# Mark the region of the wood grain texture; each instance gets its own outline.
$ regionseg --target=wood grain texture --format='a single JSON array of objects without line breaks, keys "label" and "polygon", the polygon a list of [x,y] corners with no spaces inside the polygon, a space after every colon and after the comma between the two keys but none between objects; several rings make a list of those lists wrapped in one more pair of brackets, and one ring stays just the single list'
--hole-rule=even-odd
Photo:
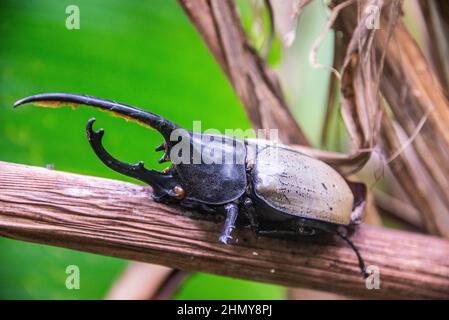
[{"label": "wood grain texture", "polygon": [[201,271],[288,286],[317,289],[360,297],[383,298],[449,298],[449,242],[439,238],[369,226],[361,226],[352,238],[369,265],[378,265],[381,273],[381,290],[367,290],[364,281],[360,275],[354,253],[337,238],[325,236],[294,241],[255,237],[251,231],[240,227],[235,230],[235,240],[228,246],[218,243],[217,239],[222,224],[216,221],[192,219],[192,213],[154,202],[150,199],[151,188],[107,179],[83,176],[16,164],[0,162],[0,235],[11,238],[53,245],[139,261],[159,264],[190,271]]}]

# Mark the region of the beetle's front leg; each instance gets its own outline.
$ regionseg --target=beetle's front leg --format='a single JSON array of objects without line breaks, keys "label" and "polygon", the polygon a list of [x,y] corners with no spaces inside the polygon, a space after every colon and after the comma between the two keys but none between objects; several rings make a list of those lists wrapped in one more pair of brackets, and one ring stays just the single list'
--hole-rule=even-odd
[{"label": "beetle's front leg", "polygon": [[149,170],[145,168],[143,162],[139,162],[135,164],[131,164],[125,163],[111,156],[104,148],[102,144],[102,139],[104,132],[103,128],[97,131],[93,131],[93,124],[96,120],[92,117],[87,124],[86,129],[88,140],[93,150],[100,160],[107,166],[113,170],[120,173],[147,183],[151,185],[153,189],[153,198],[156,200],[160,200],[181,199],[183,192],[178,185],[177,182],[169,172],[163,173],[153,170]]},{"label": "beetle's front leg", "polygon": [[243,202],[243,206],[244,212],[249,221],[250,225],[254,232],[257,232],[259,229],[259,225],[256,216],[254,205],[252,200],[248,197],[246,198],[245,198]]},{"label": "beetle's front leg", "polygon": [[224,225],[223,230],[219,238],[219,241],[225,244],[227,244],[229,239],[232,239],[231,235],[230,235],[232,231],[235,227],[235,222],[237,218],[238,214],[238,208],[237,204],[233,203],[230,203],[225,206],[226,215],[226,219]]}]

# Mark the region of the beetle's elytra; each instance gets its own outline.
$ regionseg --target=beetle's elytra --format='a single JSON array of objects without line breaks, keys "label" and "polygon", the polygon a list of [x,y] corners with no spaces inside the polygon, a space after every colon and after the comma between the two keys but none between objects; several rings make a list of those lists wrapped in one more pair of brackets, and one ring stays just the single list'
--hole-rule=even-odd
[{"label": "beetle's elytra", "polygon": [[[92,127],[95,119],[89,119],[86,129],[89,142],[94,152],[106,166],[120,173],[140,180],[152,186],[154,191],[153,198],[157,201],[172,203],[198,210],[225,214],[226,218],[219,241],[226,244],[229,240],[239,213],[244,213],[243,217],[259,235],[285,236],[312,235],[320,231],[336,233],[350,245],[357,254],[360,267],[364,273],[364,263],[358,251],[349,239],[339,229],[361,222],[364,206],[364,197],[359,195],[366,192],[364,185],[349,182],[327,164],[303,154],[286,146],[276,145],[264,140],[250,139],[239,139],[218,135],[204,135],[190,132],[155,114],[127,105],[108,100],[82,95],[62,93],[47,93],[27,97],[16,102],[14,107],[31,102],[41,106],[56,107],[64,104],[93,106],[132,120],[155,129],[162,135],[165,141],[155,151],[165,151],[160,162],[172,161],[172,165],[162,172],[146,169],[142,162],[135,164],[124,163],[112,157],[102,146],[103,128],[95,132]],[[182,141],[188,143],[187,161],[173,161],[172,155],[187,156],[177,151]],[[232,159],[232,162],[215,162],[217,155]],[[185,134],[173,140],[173,133],[180,128]],[[196,156],[201,153],[199,162],[195,162]]]}]

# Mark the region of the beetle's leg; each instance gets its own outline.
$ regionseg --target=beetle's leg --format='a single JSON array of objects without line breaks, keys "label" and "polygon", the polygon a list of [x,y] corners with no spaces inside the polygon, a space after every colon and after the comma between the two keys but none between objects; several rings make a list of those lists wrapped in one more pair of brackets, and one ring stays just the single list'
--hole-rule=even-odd
[{"label": "beetle's leg", "polygon": [[153,189],[153,199],[158,200],[167,195],[174,198],[178,198],[179,194],[175,192],[177,185],[176,180],[169,172],[163,173],[153,170],[147,170],[144,166],[143,162],[139,162],[135,164],[130,164],[119,161],[110,155],[104,148],[102,144],[102,138],[104,134],[103,128],[95,132],[92,127],[95,120],[96,119],[92,118],[87,123],[86,129],[88,140],[93,150],[100,160],[107,166],[113,170],[125,175],[129,176],[147,183],[151,185]]},{"label": "beetle's leg", "polygon": [[243,202],[243,206],[244,212],[249,221],[251,227],[256,233],[259,228],[258,222],[256,218],[255,208],[251,199],[247,197],[248,198],[245,198]]},{"label": "beetle's leg", "polygon": [[285,221],[281,221],[273,222],[275,221],[267,222],[267,221],[260,223],[262,224],[257,223],[257,227],[256,232],[259,235],[270,236],[274,236],[274,237],[278,236],[285,237],[294,238],[298,235],[311,235],[315,234],[315,229],[310,227],[305,227],[298,224],[296,219],[292,219]]},{"label": "beetle's leg", "polygon": [[359,251],[352,241],[344,234],[339,231],[338,229],[339,228],[335,229],[335,233],[350,246],[355,253],[357,257],[359,266],[360,269],[364,278],[368,278],[368,274],[366,270],[364,261]]},{"label": "beetle's leg", "polygon": [[226,215],[226,219],[224,225],[223,230],[219,238],[219,241],[225,244],[227,244],[228,240],[232,238],[230,234],[235,227],[235,222],[237,218],[238,214],[238,208],[237,204],[233,203],[230,203],[225,206]]},{"label": "beetle's leg", "polygon": [[275,227],[269,228],[263,227],[265,228],[258,229],[257,232],[258,235],[273,237],[286,237],[290,238],[296,237],[298,233],[296,231],[292,230],[286,230],[281,227],[279,229]]}]

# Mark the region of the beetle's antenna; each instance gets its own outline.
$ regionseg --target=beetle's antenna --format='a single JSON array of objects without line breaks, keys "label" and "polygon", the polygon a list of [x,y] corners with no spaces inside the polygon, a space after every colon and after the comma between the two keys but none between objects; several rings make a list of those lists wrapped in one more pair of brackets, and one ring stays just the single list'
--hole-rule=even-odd
[{"label": "beetle's antenna", "polygon": [[352,241],[345,235],[342,233],[337,229],[335,231],[337,235],[347,243],[352,248],[356,255],[358,259],[359,268],[361,269],[362,274],[364,278],[367,278],[368,274],[366,271],[366,269],[364,261],[359,251]]},{"label": "beetle's antenna", "polygon": [[161,133],[169,146],[170,140],[170,135],[174,130],[180,128],[177,125],[153,113],[128,105],[109,100],[94,97],[86,95],[63,93],[45,93],[31,96],[19,100],[13,105],[16,107],[28,103],[34,103],[39,106],[50,107],[59,107],[65,105],[71,105],[75,107],[79,105],[87,105],[104,110],[137,122],[141,124],[155,129]]}]

